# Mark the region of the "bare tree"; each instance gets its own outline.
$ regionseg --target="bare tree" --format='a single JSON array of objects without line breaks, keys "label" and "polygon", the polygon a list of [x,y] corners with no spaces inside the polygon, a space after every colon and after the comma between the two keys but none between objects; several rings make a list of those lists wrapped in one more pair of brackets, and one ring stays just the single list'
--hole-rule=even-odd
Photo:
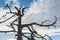
[{"label": "bare tree", "polygon": [[[54,16],[55,17],[55,21],[52,23],[48,25],[44,25],[43,23],[47,22],[48,20],[43,21],[41,24],[39,24],[35,22],[34,23],[30,23],[30,24],[21,24],[21,19],[24,16],[24,11],[26,9],[26,7],[23,8],[18,8],[16,6],[14,7],[17,10],[17,12],[12,12],[11,9],[7,3],[5,7],[7,7],[10,10],[10,12],[6,12],[6,14],[1,17],[5,17],[7,14],[10,14],[10,13],[13,14],[11,17],[5,20],[0,22],[0,24],[3,23],[9,20],[10,19],[15,16],[15,15],[19,17],[17,18],[12,23],[10,23],[10,25],[7,25],[8,27],[11,27],[13,30],[10,31],[0,31],[1,32],[7,33],[7,32],[17,32],[16,36],[17,36],[17,40],[23,40],[23,37],[22,36],[23,36],[29,40],[35,40],[35,38],[34,37],[36,37],[36,38],[42,38],[42,40],[48,40],[44,37],[47,36],[49,39],[52,40],[52,38],[49,36],[48,35],[43,36],[37,33],[37,31],[33,28],[33,25],[37,25],[41,27],[48,27],[48,30],[50,26],[54,26],[56,28],[55,24],[57,20],[57,17],[56,16]],[[30,33],[24,33],[22,31],[24,27],[27,27],[29,29]],[[18,27],[18,31],[16,31],[16,29],[13,26],[16,25]],[[30,37],[26,36],[27,34],[30,34]],[[16,22],[17,20],[18,24],[14,23],[14,22]],[[26,35],[23,34],[26,34]],[[29,26],[31,26],[29,27]],[[31,28],[30,28],[31,27]]]}]

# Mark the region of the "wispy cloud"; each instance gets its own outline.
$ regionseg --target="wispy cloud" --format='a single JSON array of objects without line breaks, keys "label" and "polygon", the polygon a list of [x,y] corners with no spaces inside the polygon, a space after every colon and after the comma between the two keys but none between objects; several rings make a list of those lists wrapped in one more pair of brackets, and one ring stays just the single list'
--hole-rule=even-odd
[{"label": "wispy cloud", "polygon": [[10,40],[17,40],[15,39],[7,39]]},{"label": "wispy cloud", "polygon": [[19,3],[20,5],[19,0],[6,0],[5,3],[8,4],[13,7],[14,6],[20,7]]},{"label": "wispy cloud", "polygon": [[[43,30],[43,29],[40,28],[39,32],[41,34],[44,35],[44,34],[51,34],[55,32],[60,32],[60,27],[59,27],[60,25],[58,25],[60,23],[60,21],[58,20],[58,17],[60,19],[59,16],[60,11],[59,11],[60,9],[56,9],[59,8],[59,5],[58,6],[56,6],[58,4],[58,2],[56,2],[56,0],[37,0],[37,2],[35,1],[33,3],[31,3],[30,8],[27,9],[27,12],[25,13],[25,16],[23,17],[23,23],[31,23],[31,22],[37,22],[37,23],[41,23],[41,21],[43,21],[43,20],[51,20],[52,22],[54,21],[54,16],[57,16],[57,23],[55,24],[57,28],[55,30],[54,28],[50,28],[50,30],[49,29],[46,30],[46,29]],[[38,26],[36,30],[38,30]],[[35,28],[36,28],[36,25]],[[54,11],[54,10],[56,10]],[[59,4],[60,4],[60,3]],[[51,23],[51,22],[50,22]]]},{"label": "wispy cloud", "polygon": [[[59,11],[60,9],[58,8],[58,6],[56,6],[58,3],[55,2],[55,1],[52,1],[52,0],[37,0],[37,1],[35,1],[33,3],[31,3],[30,8],[26,9],[25,15],[23,17],[22,23],[32,23],[32,22],[37,22],[37,23],[40,23],[45,20],[48,19],[52,20],[52,22],[55,20],[53,19],[54,17],[53,16],[57,16],[59,20],[60,19],[59,17],[60,17],[59,15],[60,11]],[[57,22],[58,24],[56,24],[56,27],[57,27],[55,30],[54,28],[52,29],[50,28],[50,29],[46,29],[44,28],[43,29],[37,26],[37,27],[35,26],[35,28],[37,32],[39,30],[39,32],[38,33],[42,35],[45,35],[45,34],[51,34],[55,32],[60,32],[60,28],[58,26],[60,26],[60,25],[58,25],[60,21],[58,20],[58,22]],[[6,3],[10,4],[10,1],[13,1],[14,2],[14,5],[13,6],[15,6],[16,5],[17,7],[19,7],[19,2],[17,0],[6,0]],[[10,11],[8,9],[5,10],[5,9],[3,9],[2,8],[0,9],[1,11],[0,11],[0,14],[2,14],[2,15],[8,11]],[[17,11],[14,8],[13,11]],[[4,25],[6,25],[6,23]],[[5,28],[7,28],[5,27]],[[59,4],[60,4],[60,3]],[[56,7],[55,6],[56,6]],[[55,8],[54,8],[55,7]],[[58,8],[58,9],[57,8]],[[58,10],[59,9],[59,10]],[[9,17],[9,16],[8,16]],[[7,18],[7,17],[6,17]],[[53,18],[52,17],[53,17]],[[7,24],[8,24],[8,23]],[[3,24],[2,25],[3,25]],[[37,28],[37,29],[36,28]],[[39,28],[39,29],[38,28]]]}]

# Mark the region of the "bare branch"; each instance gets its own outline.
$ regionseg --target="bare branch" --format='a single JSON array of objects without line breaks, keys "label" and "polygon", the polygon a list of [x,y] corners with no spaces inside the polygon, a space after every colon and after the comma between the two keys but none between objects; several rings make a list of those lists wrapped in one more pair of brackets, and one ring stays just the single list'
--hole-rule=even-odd
[{"label": "bare branch", "polygon": [[13,25],[18,26],[18,24],[13,23]]},{"label": "bare branch", "polygon": [[[52,24],[46,25],[34,23],[28,24],[24,24],[20,26],[25,27],[26,27],[32,32],[30,28],[29,27],[30,25],[33,30],[34,30],[32,26],[33,25],[37,25],[46,27],[49,26],[48,29],[50,26],[54,26],[56,28],[54,24],[56,23],[57,19],[56,15],[55,18],[56,19]],[[41,23],[43,23],[47,21],[47,20],[43,22]],[[17,24],[13,24],[13,25],[17,25],[18,26]],[[15,21],[14,20],[14,22],[15,22]],[[12,26],[12,25],[11,24],[11,26]]]},{"label": "bare branch", "polygon": [[12,16],[5,20],[0,22],[0,24],[5,22],[9,20],[10,19],[16,15],[12,15]]},{"label": "bare branch", "polygon": [[0,31],[0,33],[4,33],[11,32],[18,32],[16,31]]},{"label": "bare branch", "polygon": [[58,17],[54,16],[55,17],[55,21],[51,24],[50,25],[56,24],[57,18]]},{"label": "bare branch", "polygon": [[56,28],[56,26],[54,24],[53,26]]},{"label": "bare branch", "polygon": [[7,3],[5,7],[8,7],[10,11],[11,12],[12,12],[9,5]]},{"label": "bare branch", "polygon": [[57,20],[57,18],[58,17],[54,16],[55,17],[55,21],[52,23],[48,25],[45,25],[41,24],[41,26],[51,26],[55,24]]},{"label": "bare branch", "polygon": [[18,15],[18,13],[14,12],[6,12],[6,14],[10,13],[16,15]]},{"label": "bare branch", "polygon": [[31,26],[31,27],[34,32],[34,29],[32,25]]},{"label": "bare branch", "polygon": [[51,40],[53,39],[49,36],[47,35],[43,36],[46,37],[46,36]]},{"label": "bare branch", "polygon": [[48,30],[50,27],[51,26],[48,26]]},{"label": "bare branch", "polygon": [[[22,36],[26,37],[28,40],[35,40],[34,37],[41,38],[42,38],[42,40],[45,40],[43,39],[47,40],[45,37],[47,36],[50,40],[52,40],[50,36],[47,35],[43,36],[37,33],[37,31],[35,31],[34,27],[33,29],[33,25],[37,25],[41,27],[41,26],[46,27],[50,28],[48,27],[53,26],[56,28],[57,27],[53,24],[56,24],[57,18],[58,17],[54,16],[55,17],[55,21],[53,23],[44,25],[45,24],[42,24],[46,22],[50,20],[46,20],[44,21],[40,24],[34,22],[29,24],[21,24],[21,18],[24,14],[24,11],[26,7],[18,9],[15,5],[15,10],[16,8],[17,12],[12,12],[10,7],[7,3],[5,7],[9,7],[8,8],[10,12],[6,12],[6,14],[1,17],[5,17],[8,13],[15,14],[13,15],[7,19],[3,21],[0,22],[0,24],[6,22],[7,21],[16,15],[19,17],[17,18],[9,25],[7,25],[7,26],[12,28],[14,30],[8,31],[0,31],[2,33],[13,32],[17,32],[17,37],[18,36],[17,40],[22,40]],[[26,33],[28,32],[24,33],[22,31],[22,29],[25,27],[27,27],[30,32],[31,33]],[[14,27],[13,27],[14,25],[18,26],[18,31],[16,31]],[[29,37],[23,34],[31,34],[30,35],[30,37]],[[19,18],[18,24],[13,23],[16,22]],[[29,28],[29,26],[30,26],[30,27]]]},{"label": "bare branch", "polygon": [[[6,12],[6,14],[2,16],[6,16],[8,13],[12,13],[13,14],[18,15],[18,13],[14,12],[11,11],[11,9],[7,3],[5,7],[9,7],[8,8],[10,12]],[[18,8],[16,7],[15,8],[18,12]]]},{"label": "bare branch", "polygon": [[23,17],[24,14],[24,10],[27,8],[25,6],[24,8],[22,8],[21,12]]},{"label": "bare branch", "polygon": [[17,18],[10,24],[11,28],[13,28],[14,31],[16,29],[13,27],[13,23],[16,21],[17,21],[18,18]]},{"label": "bare branch", "polygon": [[26,27],[28,28],[30,32],[34,32],[29,28],[29,26]]},{"label": "bare branch", "polygon": [[1,17],[5,17],[7,14],[6,12],[6,14]]},{"label": "bare branch", "polygon": [[24,37],[29,38],[27,36],[23,35]]},{"label": "bare branch", "polygon": [[18,13],[19,10],[15,5],[15,9],[17,10]]},{"label": "bare branch", "polygon": [[23,36],[25,37],[29,40],[36,40],[34,38],[30,38],[24,35]]},{"label": "bare branch", "polygon": [[[37,38],[42,38],[42,39],[48,40],[42,36],[38,34],[36,34],[35,37],[37,37]],[[36,36],[36,35],[38,35],[38,36]],[[39,36],[39,37],[38,37]]]},{"label": "bare branch", "polygon": [[[26,27],[34,25],[37,25],[46,27],[50,26],[48,27],[52,26],[56,27],[53,25],[56,23],[57,19],[56,15],[55,18],[56,19],[52,24],[46,25],[34,23],[26,24],[21,25],[22,27]],[[43,23],[47,21],[47,20],[43,22],[41,23]],[[17,26],[19,25],[15,24],[13,25],[17,25]],[[33,28],[32,27],[32,29],[33,29]],[[30,31],[31,31],[31,30],[30,29]]]},{"label": "bare branch", "polygon": [[41,25],[46,22],[50,20],[46,20],[42,22]]},{"label": "bare branch", "polygon": [[52,23],[47,25],[35,23],[28,24],[31,25],[37,25],[45,27],[52,26],[56,27],[53,25],[56,23],[57,19],[56,15],[55,17],[55,21]]}]

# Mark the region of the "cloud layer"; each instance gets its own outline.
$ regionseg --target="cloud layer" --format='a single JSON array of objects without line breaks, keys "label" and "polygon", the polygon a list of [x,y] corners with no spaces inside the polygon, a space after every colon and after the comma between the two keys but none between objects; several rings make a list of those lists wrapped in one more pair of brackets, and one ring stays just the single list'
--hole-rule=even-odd
[{"label": "cloud layer", "polygon": [[[60,32],[60,26],[59,28],[60,24],[59,26],[60,20],[59,21],[60,17],[59,19],[60,15],[59,17],[60,14],[60,10],[59,12],[60,8],[59,6],[60,2],[59,4],[58,1],[54,0],[37,0],[37,3],[35,0],[32,4],[31,2],[30,8],[28,8],[25,14],[25,16],[23,16],[23,22],[21,23],[30,23],[35,22],[40,23],[45,20],[51,20],[53,23],[54,19],[54,16],[57,16],[57,23],[55,24],[57,28],[55,29],[51,27],[51,28],[46,30],[46,28],[40,29],[42,28],[40,28],[38,26],[36,27],[35,25],[36,30],[38,30],[38,28],[39,28],[39,32],[39,33],[43,35],[44,34],[48,34],[56,32]],[[52,22],[48,22],[48,24],[50,23]],[[58,29],[58,30],[57,31],[57,29]],[[47,30],[48,30],[48,31],[47,32]]]},{"label": "cloud layer", "polygon": [[[25,24],[26,23],[27,24],[27,23],[32,23],[33,22],[41,23],[42,21],[44,21],[44,20],[51,20],[53,22],[54,21],[54,16],[57,16],[58,17],[58,20],[56,25],[57,29],[54,29],[54,28],[53,29],[50,28],[50,29],[47,29],[47,28],[41,28],[38,26],[36,27],[35,25],[34,29],[36,29],[36,31],[39,30],[39,32],[38,32],[39,34],[44,35],[44,34],[50,34],[50,33],[54,33],[54,32],[60,32],[60,27],[59,27],[60,26],[59,23],[60,23],[60,16],[59,16],[60,14],[59,13],[60,13],[60,11],[59,11],[60,9],[59,8],[60,8],[60,6],[59,5],[60,3],[58,3],[58,1],[55,0],[37,0],[37,1],[35,1],[33,3],[31,3],[30,8],[26,9],[26,12],[24,13],[25,15],[23,16],[22,21],[23,24]],[[10,4],[10,1],[13,1],[14,2],[14,5],[17,5],[17,7],[19,7],[19,2],[17,2],[17,0],[7,0],[6,3]],[[0,11],[2,15],[5,13],[10,10],[7,9],[0,8],[1,11]],[[13,11],[17,11],[14,8]],[[5,25],[9,23],[5,23]],[[8,28],[4,30],[7,30]],[[6,16],[9,17],[9,16]],[[14,7],[12,6],[12,7]],[[5,11],[3,12],[3,11]],[[38,28],[40,28],[38,29]],[[51,23],[51,22],[50,22]],[[2,24],[3,25],[3,24]],[[38,27],[38,28],[37,27]],[[37,29],[36,28],[37,28]],[[48,30],[48,31],[47,31]]]}]

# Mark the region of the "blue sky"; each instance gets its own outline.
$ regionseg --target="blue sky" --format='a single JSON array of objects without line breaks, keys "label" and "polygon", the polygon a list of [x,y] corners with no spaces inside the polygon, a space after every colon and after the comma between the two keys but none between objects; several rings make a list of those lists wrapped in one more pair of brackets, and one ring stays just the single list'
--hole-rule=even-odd
[{"label": "blue sky", "polygon": [[3,7],[5,4],[5,0],[0,0],[0,7]]},{"label": "blue sky", "polygon": [[[43,28],[43,31],[41,27],[41,30],[37,28],[37,29],[35,28],[37,30],[38,29],[39,30],[42,32],[41,35],[47,34],[51,36],[53,40],[60,40],[60,34],[58,35],[58,34],[52,36],[52,35],[50,35],[51,34],[54,33],[55,34],[56,31],[57,33],[60,32],[60,0],[0,0],[0,16],[2,14],[3,15],[6,11],[8,11],[8,9],[4,9],[4,7],[6,4],[9,4],[10,7],[13,8],[13,11],[15,11],[15,9],[12,7],[17,6],[19,8],[19,7],[23,7],[24,6],[24,7],[27,7],[27,9],[25,10],[26,11],[24,17],[23,17],[24,20],[22,20],[23,22],[22,23],[31,23],[31,22],[37,22],[37,23],[41,23],[41,21],[44,21],[44,20],[49,19],[49,20],[54,20],[54,16],[57,16],[58,17],[58,21],[57,21],[56,26],[58,27],[55,29],[52,27],[49,30],[45,28]],[[4,34],[4,33],[3,34],[0,34],[0,40],[8,40],[8,39],[12,39],[15,38],[15,34]],[[2,28],[3,24],[0,26],[1,27],[0,29]],[[5,23],[4,26],[9,23]],[[50,24],[51,22],[49,22]],[[5,30],[7,30],[6,28]],[[3,12],[3,11],[5,11]],[[0,18],[2,18],[0,17]],[[36,19],[36,18],[38,18]],[[9,17],[9,16],[8,16]],[[35,18],[34,17],[35,17]],[[28,19],[28,20],[27,19]],[[27,21],[26,20],[27,20]],[[52,21],[53,22],[53,21]],[[48,22],[47,22],[48,23]],[[38,26],[37,26],[38,27]],[[4,29],[4,28],[3,29]],[[46,31],[45,31],[46,30]],[[48,31],[47,30],[48,30]],[[39,32],[40,33],[40,32]]]},{"label": "blue sky", "polygon": [[[25,0],[17,0],[21,3],[18,4],[22,7],[22,6],[29,7],[29,5],[32,4],[30,3],[34,1],[32,0],[27,1],[29,0],[27,0],[23,1]],[[5,3],[6,0],[0,0],[0,7],[4,7]],[[10,5],[13,5],[13,1],[10,1]]]},{"label": "blue sky", "polygon": [[23,1],[25,0],[20,0],[21,6],[24,6],[29,7],[29,5],[32,4],[30,3],[34,1],[32,0],[27,1],[29,0],[27,0]]},{"label": "blue sky", "polygon": [[0,34],[0,40],[3,40],[12,39],[16,36],[13,34],[7,34],[3,33],[5,34]]}]

